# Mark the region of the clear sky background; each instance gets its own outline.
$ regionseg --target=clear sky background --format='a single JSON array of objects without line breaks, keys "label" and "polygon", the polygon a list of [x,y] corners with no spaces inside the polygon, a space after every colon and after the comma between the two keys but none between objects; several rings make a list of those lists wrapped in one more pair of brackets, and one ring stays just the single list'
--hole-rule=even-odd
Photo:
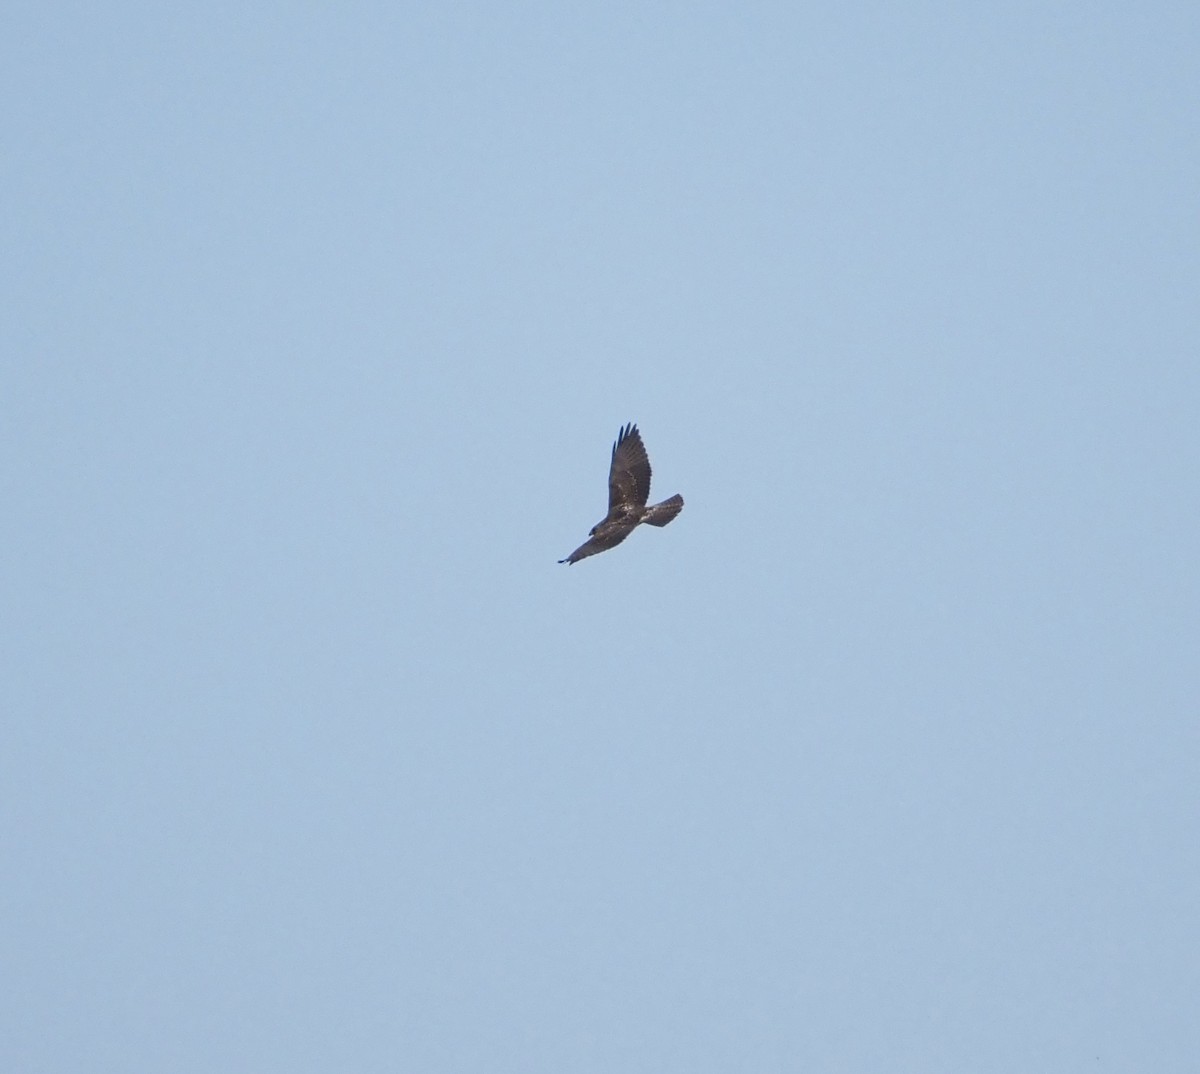
[{"label": "clear sky background", "polygon": [[[0,1069],[15,1072],[262,1072],[1193,1071],[1200,1051],[1200,9],[1194,4],[465,4],[8,4],[1,19],[2,396]],[[609,447],[625,421],[639,422],[655,469],[654,498],[684,494],[682,516],[572,568],[557,565],[604,513]]]}]

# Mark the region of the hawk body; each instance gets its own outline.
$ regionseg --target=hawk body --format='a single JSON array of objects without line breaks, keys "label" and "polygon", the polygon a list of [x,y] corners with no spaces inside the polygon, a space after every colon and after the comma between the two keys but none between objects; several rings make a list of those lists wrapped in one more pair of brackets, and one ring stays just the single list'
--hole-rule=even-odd
[{"label": "hawk body", "polygon": [[659,527],[665,526],[677,516],[684,504],[683,498],[677,494],[655,505],[647,506],[650,491],[651,467],[637,427],[631,423],[622,428],[613,447],[609,478],[609,508],[606,517],[590,529],[590,539],[560,562],[569,564],[619,545],[639,524],[646,523]]}]

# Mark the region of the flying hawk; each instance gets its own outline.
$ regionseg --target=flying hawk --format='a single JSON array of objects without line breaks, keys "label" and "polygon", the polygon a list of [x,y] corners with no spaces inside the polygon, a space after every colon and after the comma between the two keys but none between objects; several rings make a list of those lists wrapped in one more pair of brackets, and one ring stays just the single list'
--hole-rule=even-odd
[{"label": "flying hawk", "polygon": [[613,447],[609,478],[609,507],[607,516],[590,530],[590,539],[560,562],[570,564],[617,546],[642,522],[662,528],[671,522],[683,508],[683,498],[677,494],[655,505],[647,507],[651,477],[651,467],[637,427],[631,423],[621,429]]}]

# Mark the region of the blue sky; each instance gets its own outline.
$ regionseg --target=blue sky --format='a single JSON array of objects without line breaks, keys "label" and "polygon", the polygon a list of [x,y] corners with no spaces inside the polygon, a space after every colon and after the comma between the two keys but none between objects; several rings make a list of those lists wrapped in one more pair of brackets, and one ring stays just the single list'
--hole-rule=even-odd
[{"label": "blue sky", "polygon": [[[3,305],[0,327],[3,685],[0,1067],[16,1071],[1173,1071],[1195,1064],[1200,983],[1200,567],[1200,302],[1200,19],[1194,5],[520,5],[160,6],[11,5],[1,20]],[[639,422],[655,469],[654,498],[684,494],[680,519],[571,568],[557,565],[603,513],[609,445],[625,421]]]}]

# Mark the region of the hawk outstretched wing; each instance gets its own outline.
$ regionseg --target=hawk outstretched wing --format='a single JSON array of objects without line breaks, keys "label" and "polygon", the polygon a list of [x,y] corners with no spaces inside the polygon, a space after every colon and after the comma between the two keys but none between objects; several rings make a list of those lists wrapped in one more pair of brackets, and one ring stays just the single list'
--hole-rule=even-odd
[{"label": "hawk outstretched wing", "polygon": [[632,504],[641,508],[648,502],[652,470],[638,429],[631,422],[619,431],[618,438],[613,447],[609,478],[609,513],[620,504]]}]

